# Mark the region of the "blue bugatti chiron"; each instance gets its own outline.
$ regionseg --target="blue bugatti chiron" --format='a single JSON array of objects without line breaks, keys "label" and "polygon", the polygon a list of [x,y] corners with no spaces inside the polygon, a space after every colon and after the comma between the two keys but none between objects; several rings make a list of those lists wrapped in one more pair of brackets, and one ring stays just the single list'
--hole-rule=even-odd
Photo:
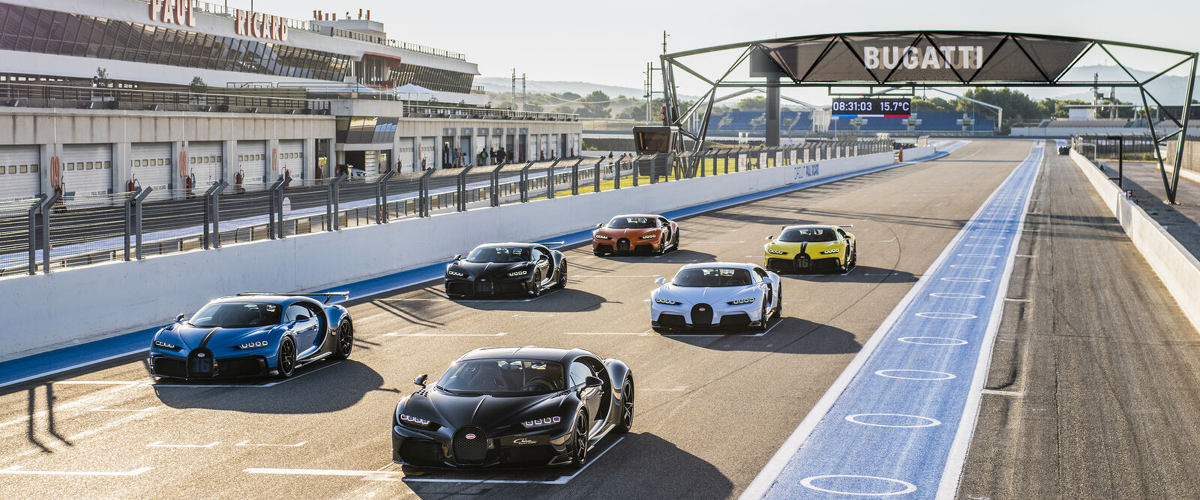
[{"label": "blue bugatti chiron", "polygon": [[354,331],[350,315],[343,306],[327,304],[333,296],[347,297],[347,292],[315,294],[244,293],[214,300],[187,319],[181,313],[174,323],[163,328],[154,335],[149,358],[152,374],[156,376],[191,379],[267,376],[291,377],[297,368],[324,358],[347,359],[353,347]]}]

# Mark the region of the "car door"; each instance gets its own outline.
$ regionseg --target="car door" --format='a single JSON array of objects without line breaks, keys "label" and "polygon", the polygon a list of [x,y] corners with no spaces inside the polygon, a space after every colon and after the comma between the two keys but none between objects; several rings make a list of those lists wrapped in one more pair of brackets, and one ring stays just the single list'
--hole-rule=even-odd
[{"label": "car door", "polygon": [[534,247],[531,253],[531,258],[535,263],[535,267],[540,271],[540,275],[542,278],[542,284],[552,279],[553,268],[550,257],[549,250],[540,246],[538,247]]},{"label": "car door", "polygon": [[665,245],[669,243],[673,240],[674,236],[673,232],[671,230],[670,224],[668,220],[662,217],[657,218],[657,223],[660,229],[660,233],[663,237],[662,243]]},{"label": "car door", "polygon": [[844,259],[849,259],[849,256],[853,249],[854,242],[844,230],[840,228],[837,228],[836,231],[839,237],[843,244],[843,250],[845,253]]},{"label": "car door", "polygon": [[767,303],[769,307],[773,307],[775,297],[774,286],[765,270],[759,267],[755,267],[752,273],[756,281],[761,287],[763,291],[763,300]]},{"label": "car door", "polygon": [[585,384],[587,376],[595,376],[594,370],[586,364],[577,360],[572,362],[570,370],[573,390],[576,391],[587,410],[589,421],[586,423],[589,431],[595,420],[595,418],[599,411],[599,406],[603,387],[596,387],[588,388]]},{"label": "car door", "polygon": [[286,316],[289,323],[289,327],[296,339],[298,357],[303,357],[315,349],[318,338],[319,322],[312,310],[301,304],[291,304],[286,311]]}]

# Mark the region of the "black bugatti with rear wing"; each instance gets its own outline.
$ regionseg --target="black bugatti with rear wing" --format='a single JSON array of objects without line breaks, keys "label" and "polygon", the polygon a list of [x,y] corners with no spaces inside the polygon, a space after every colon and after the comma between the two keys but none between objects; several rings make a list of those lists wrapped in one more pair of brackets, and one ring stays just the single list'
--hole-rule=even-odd
[{"label": "black bugatti with rear wing", "polygon": [[414,381],[422,388],[398,402],[392,421],[392,458],[395,463],[422,468],[530,467],[560,465],[580,467],[587,464],[590,450],[610,432],[627,433],[633,422],[635,397],[633,375],[628,365],[616,359],[603,359],[585,350],[524,347],[476,349],[458,358],[435,384],[427,386],[427,375],[421,375]]},{"label": "black bugatti with rear wing", "polygon": [[562,288],[566,286],[568,265],[563,253],[540,244],[524,243],[492,243],[478,246],[465,257],[459,255],[447,267],[445,274],[445,289],[449,298],[504,296],[539,296],[542,292],[551,288]]}]

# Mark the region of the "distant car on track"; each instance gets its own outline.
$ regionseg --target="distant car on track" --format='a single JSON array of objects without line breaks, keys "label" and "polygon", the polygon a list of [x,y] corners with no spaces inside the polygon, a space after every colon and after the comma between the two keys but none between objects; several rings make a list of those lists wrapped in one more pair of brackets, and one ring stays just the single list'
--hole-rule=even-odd
[{"label": "distant car on track", "polygon": [[764,247],[766,268],[782,272],[831,271],[846,272],[857,264],[857,246],[855,236],[844,230],[853,226],[815,225],[784,226],[778,237],[767,236],[768,243]]},{"label": "distant car on track", "polygon": [[651,323],[655,331],[663,332],[681,328],[732,327],[754,327],[760,330],[766,330],[769,320],[782,314],[782,289],[780,277],[754,264],[716,262],[683,265],[669,284],[662,277],[656,281],[660,286],[651,293]]},{"label": "distant car on track", "polygon": [[644,252],[650,254],[662,254],[669,250],[679,249],[680,231],[677,223],[659,215],[641,214],[632,215],[620,215],[613,218],[606,224],[598,224],[592,238],[593,254],[600,256],[610,253]]},{"label": "distant car on track", "polygon": [[481,245],[472,250],[466,257],[456,256],[455,261],[447,265],[445,276],[445,291],[450,298],[477,296],[524,295],[538,296],[544,291],[551,288],[565,288],[567,281],[568,263],[562,252],[548,249],[545,245],[526,243],[495,243]]},{"label": "distant car on track", "polygon": [[456,360],[433,387],[426,387],[427,375],[420,375],[414,382],[422,387],[397,404],[392,423],[392,458],[395,463],[419,467],[444,468],[505,467],[563,465],[582,467],[588,463],[589,451],[610,432],[627,433],[633,422],[635,393],[632,372],[626,364],[616,359],[603,359],[585,350],[526,347],[475,349]]},{"label": "distant car on track", "polygon": [[343,359],[348,358],[353,348],[354,332],[350,315],[343,306],[326,304],[334,296],[348,296],[345,292],[320,294],[294,294],[248,293],[213,300],[186,320],[181,313],[174,323],[161,329],[154,335],[149,358],[152,374],[156,376],[189,379],[202,379],[275,375],[288,378],[301,366],[324,358]]}]

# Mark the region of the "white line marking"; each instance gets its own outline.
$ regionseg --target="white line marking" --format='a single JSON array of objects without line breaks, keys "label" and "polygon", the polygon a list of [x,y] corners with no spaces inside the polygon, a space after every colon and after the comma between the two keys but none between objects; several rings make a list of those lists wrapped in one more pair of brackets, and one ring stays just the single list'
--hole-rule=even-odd
[{"label": "white line marking", "polygon": [[555,314],[550,313],[548,314],[514,314],[513,317],[524,318],[546,318],[555,316]]},{"label": "white line marking", "polygon": [[661,275],[655,274],[651,275],[596,275],[574,276],[570,276],[573,278],[581,278],[579,279],[588,278],[647,278],[658,277]]},{"label": "white line marking", "polygon": [[145,383],[142,381],[73,381],[56,381],[51,383],[55,385],[127,385],[131,386]]},{"label": "white line marking", "polygon": [[[149,352],[149,347],[124,353],[88,361],[63,368],[49,371],[6,382],[0,384],[0,388],[22,383],[28,381],[46,377],[108,361],[122,358]],[[4,427],[1,423],[0,427]]]},{"label": "white line marking", "polygon": [[930,293],[929,295],[936,298],[961,299],[971,300],[985,298],[985,296],[979,294],[957,293]]},{"label": "white line marking", "polygon": [[648,391],[651,392],[682,392],[687,390],[687,386],[679,386],[669,389],[645,389],[647,388],[636,389],[640,392]]},{"label": "white line marking", "polygon": [[13,466],[8,468],[0,470],[0,474],[33,475],[55,475],[78,476],[136,476],[148,471],[153,470],[153,467],[143,467],[126,472],[108,472],[60,471],[34,471],[22,470],[21,466]]},{"label": "white line marking", "polygon": [[1022,302],[1027,303],[1031,302],[1031,299],[1013,298],[1006,298],[1003,300],[1013,302]]},{"label": "white line marking", "polygon": [[[885,370],[879,370],[875,372],[876,375],[888,378],[908,380],[933,381],[949,380],[956,378],[956,375],[950,373],[930,370],[906,369],[887,369]],[[893,375],[894,372],[924,373],[935,375],[932,377],[910,376]]]},{"label": "white line marking", "polygon": [[158,441],[146,445],[146,447],[169,448],[211,448],[220,444],[220,441],[210,443],[206,445],[182,444],[164,444],[164,441]]},{"label": "white line marking", "polygon": [[142,387],[152,387],[156,389],[165,388],[270,388],[285,383],[293,381],[300,378],[337,365],[337,362],[316,368],[304,373],[299,374],[289,378],[263,384],[246,385],[230,384],[192,384],[180,383],[180,384],[149,382],[141,384]]},{"label": "white line marking", "polygon": [[1017,392],[1013,391],[1005,391],[988,389],[984,389],[980,391],[982,394],[986,394],[1017,397],[1021,397],[1024,395],[1024,391]]},{"label": "white line marking", "polygon": [[[862,425],[881,427],[904,428],[923,428],[941,425],[941,422],[935,419],[915,415],[911,415],[887,413],[866,413],[845,416],[845,420],[850,422]],[[913,425],[890,425],[860,421],[857,417],[872,417],[874,416],[897,417],[922,420],[928,422],[923,424]]]},{"label": "white line marking", "polygon": [[112,409],[101,406],[92,409],[89,411],[98,412],[102,411],[107,412],[142,412],[154,410],[159,407],[150,407],[142,409]]},{"label": "white line marking", "polygon": [[564,335],[606,335],[629,336],[649,336],[649,334],[645,332],[565,332]]},{"label": "white line marking", "polygon": [[[888,496],[905,494],[915,492],[918,488],[911,483],[904,481],[895,479],[873,476],[851,475],[823,475],[804,478],[800,482],[802,486],[820,492],[845,495],[866,496]],[[814,485],[813,481],[827,478],[839,478],[872,479],[897,484],[903,486],[904,490],[889,492],[868,492],[835,490],[822,488]]]},{"label": "white line marking", "polygon": [[978,316],[964,313],[942,312],[922,312],[914,314],[915,316],[930,319],[961,320],[975,319]]},{"label": "white line marking", "polygon": [[990,269],[995,269],[997,266],[984,265],[958,264],[953,264],[948,267],[954,268],[965,269],[979,269],[983,270]]},{"label": "white line marking", "polygon": [[990,279],[981,278],[959,277],[944,277],[939,279],[942,281],[952,282],[969,283],[981,283],[990,282]]},{"label": "white line marking", "polygon": [[251,443],[248,441],[243,441],[243,442],[235,444],[235,446],[243,446],[266,447],[299,447],[305,445],[308,441],[304,441],[294,444],[263,444]]},{"label": "white line marking", "polygon": [[494,334],[449,334],[427,333],[418,333],[404,334],[396,332],[392,332],[382,335],[386,337],[498,337],[507,335],[507,332],[501,332]]}]

